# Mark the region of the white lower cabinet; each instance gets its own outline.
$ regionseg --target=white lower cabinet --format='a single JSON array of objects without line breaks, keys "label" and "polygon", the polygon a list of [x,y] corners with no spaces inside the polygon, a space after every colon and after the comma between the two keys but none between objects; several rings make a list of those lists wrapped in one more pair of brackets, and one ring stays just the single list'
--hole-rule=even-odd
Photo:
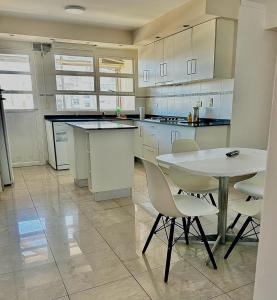
[{"label": "white lower cabinet", "polygon": [[134,140],[134,149],[135,157],[139,157],[137,158],[143,157],[143,123],[141,122],[136,121],[135,120],[134,125],[138,127],[139,128],[135,129]]},{"label": "white lower cabinet", "polygon": [[140,158],[141,157],[156,163],[156,156],[164,154],[171,153],[173,142],[178,139],[194,139],[199,145],[200,149],[207,149],[224,147],[228,146],[229,126],[218,126],[196,127],[186,127],[170,125],[150,123],[138,121],[135,124],[138,128],[135,135],[135,156]]}]

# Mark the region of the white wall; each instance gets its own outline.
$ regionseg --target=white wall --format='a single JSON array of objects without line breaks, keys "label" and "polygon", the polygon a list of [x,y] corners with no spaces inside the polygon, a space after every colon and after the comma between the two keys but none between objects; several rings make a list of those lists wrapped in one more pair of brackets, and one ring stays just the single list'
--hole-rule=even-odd
[{"label": "white wall", "polygon": [[277,165],[277,141],[276,137],[277,127],[277,63],[276,65],[275,86],[273,98],[273,103],[271,115],[270,136],[269,141],[268,152],[267,173],[265,191],[264,204],[261,227],[260,239],[257,262],[255,285],[254,296],[254,300],[267,300],[276,299],[277,291],[277,261],[276,256],[277,250],[276,229],[276,214],[277,210],[276,191]]},{"label": "white wall", "polygon": [[256,3],[249,1],[243,1],[240,9],[238,25],[238,34],[236,60],[234,96],[231,132],[231,145],[235,146],[259,148],[265,149],[267,146],[272,94],[275,61],[277,50],[277,32],[269,31],[264,31],[265,19],[265,8],[263,4]]}]

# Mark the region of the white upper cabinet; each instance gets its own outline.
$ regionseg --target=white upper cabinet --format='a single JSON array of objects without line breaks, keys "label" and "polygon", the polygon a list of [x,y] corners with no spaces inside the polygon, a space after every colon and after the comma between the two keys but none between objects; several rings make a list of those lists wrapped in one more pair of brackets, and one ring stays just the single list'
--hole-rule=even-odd
[{"label": "white upper cabinet", "polygon": [[215,51],[216,19],[211,21],[207,22],[194,27],[192,33],[192,45],[191,74],[191,81],[202,80],[213,79],[214,77]]},{"label": "white upper cabinet", "polygon": [[157,41],[154,43],[155,53],[155,60],[154,64],[155,68],[155,72],[156,84],[162,84],[164,80],[163,76],[164,64],[164,39]]},{"label": "white upper cabinet", "polygon": [[174,75],[173,80],[175,83],[190,82],[191,80],[191,67],[192,51],[191,47],[192,41],[192,29],[189,29],[182,32],[178,33],[173,36],[174,38]]},{"label": "white upper cabinet", "polygon": [[[234,68],[234,59],[236,36],[236,21],[229,19],[214,19],[184,31],[173,35],[153,43],[152,49],[154,48],[152,60],[153,64],[149,67],[154,68],[155,80],[155,85],[162,85],[166,84],[179,83],[213,79],[224,79],[233,78]],[[139,65],[141,60],[144,60],[143,52],[139,52]],[[142,85],[139,86],[150,86],[150,84]],[[153,86],[153,76],[151,82]]]},{"label": "white upper cabinet", "polygon": [[139,57],[138,66],[138,75],[139,85],[140,87],[144,87],[155,86],[155,64],[154,66],[155,60],[155,53],[154,44],[150,44],[140,48],[138,53]]},{"label": "white upper cabinet", "polygon": [[171,36],[164,39],[158,41],[154,43],[155,45],[155,56],[156,84],[162,84],[173,83],[174,69],[174,38],[175,37]]}]

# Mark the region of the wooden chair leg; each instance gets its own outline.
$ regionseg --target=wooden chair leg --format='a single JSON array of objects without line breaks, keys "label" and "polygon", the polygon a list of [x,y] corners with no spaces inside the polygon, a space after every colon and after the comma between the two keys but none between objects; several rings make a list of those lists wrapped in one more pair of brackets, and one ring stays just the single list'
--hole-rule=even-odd
[{"label": "wooden chair leg", "polygon": [[213,265],[214,269],[217,269],[217,267],[213,254],[211,250],[205,234],[199,219],[200,218],[196,217],[195,218],[201,237],[203,242],[205,246],[208,253],[210,259]]},{"label": "wooden chair leg", "polygon": [[250,217],[248,217],[243,225],[237,235],[233,241],[231,245],[227,251],[224,257],[224,259],[227,259],[238,242],[243,234],[248,225],[252,220],[252,218]]},{"label": "wooden chair leg", "polygon": [[168,283],[168,278],[170,266],[171,256],[173,244],[174,232],[175,223],[175,219],[174,217],[171,221],[170,231],[168,243],[168,248],[167,253],[166,264],[164,278],[164,282]]},{"label": "wooden chair leg", "polygon": [[186,244],[189,245],[188,233],[187,228],[186,218],[184,216],[182,219],[183,227],[185,238]]},{"label": "wooden chair leg", "polygon": [[154,234],[158,224],[162,216],[162,214],[159,214],[156,219],[152,228],[146,242],[142,252],[144,254],[146,251],[152,238]]}]

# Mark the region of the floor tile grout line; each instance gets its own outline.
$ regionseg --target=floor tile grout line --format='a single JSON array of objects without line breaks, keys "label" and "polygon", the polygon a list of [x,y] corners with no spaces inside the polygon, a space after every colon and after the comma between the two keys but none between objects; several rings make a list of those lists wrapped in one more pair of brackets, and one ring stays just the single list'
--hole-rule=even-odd
[{"label": "floor tile grout line", "polygon": [[[31,199],[35,210],[37,214],[39,221],[43,229],[44,234],[47,241],[47,243],[51,252],[51,254],[53,258],[55,265],[57,269],[63,285],[67,296],[69,297],[69,293],[68,292],[64,281],[61,273],[58,267],[58,265],[52,249],[48,239],[47,236],[47,235],[42,225],[37,209],[35,205],[31,194],[28,186],[27,185],[27,189],[29,193]],[[26,185],[25,179],[24,177],[24,181]]]},{"label": "floor tile grout line", "polygon": [[[99,234],[105,241],[111,250],[116,256],[118,259],[122,264],[126,270],[137,283],[139,285],[149,298],[150,299],[152,299],[146,290],[141,285],[134,276],[125,265],[118,255],[113,249],[109,243],[101,233],[98,229],[98,228],[95,227],[95,229]],[[91,221],[92,220],[88,220],[91,222],[92,227],[93,226],[92,222]]]},{"label": "floor tile grout line", "polygon": [[232,299],[235,299],[233,298],[229,295],[228,294],[235,291],[240,289],[241,288],[245,287],[251,284],[255,284],[255,281],[251,281],[253,282],[250,282],[241,286],[231,290],[225,293]]},{"label": "floor tile grout line", "polygon": [[[88,288],[86,288],[82,290],[71,293],[68,294],[69,297],[77,294],[80,293],[94,289],[105,286],[111,284],[118,282],[122,280],[133,278],[131,276],[127,276],[119,279],[113,280],[112,281],[101,284]],[[60,298],[56,299],[58,300]]]}]

